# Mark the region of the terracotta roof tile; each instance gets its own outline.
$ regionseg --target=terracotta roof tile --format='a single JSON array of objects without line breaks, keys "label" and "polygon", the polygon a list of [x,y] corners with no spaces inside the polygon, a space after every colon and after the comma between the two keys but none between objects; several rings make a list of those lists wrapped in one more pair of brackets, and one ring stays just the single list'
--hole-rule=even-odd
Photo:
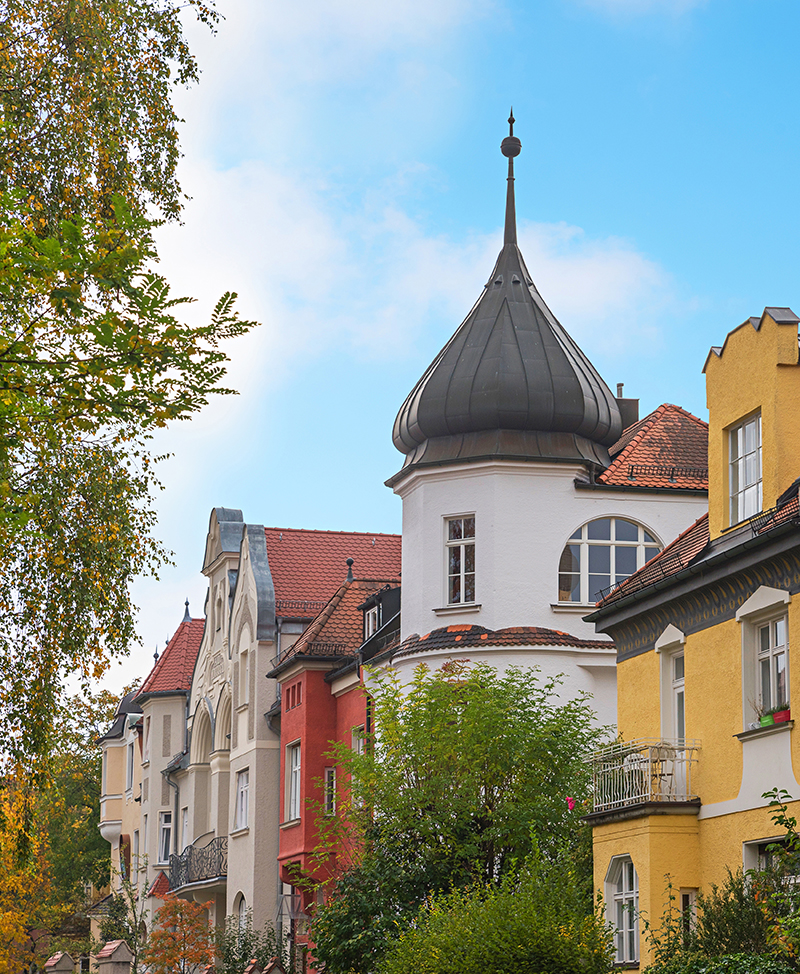
[{"label": "terracotta roof tile", "polygon": [[597,603],[598,607],[605,607],[658,581],[675,574],[683,569],[705,549],[709,542],[708,514],[706,512],[695,522],[640,569],[624,580],[603,599]]},{"label": "terracotta roof tile", "polygon": [[277,615],[313,619],[339,588],[346,566],[346,558],[354,558],[354,573],[360,577],[385,578],[398,578],[401,568],[401,536],[397,535],[355,532],[322,531],[299,529],[265,528],[268,557],[275,590]]},{"label": "terracotta roof tile", "polygon": [[143,695],[153,693],[164,693],[190,690],[192,676],[204,629],[204,619],[191,619],[182,621],[137,694],[137,699]]},{"label": "terracotta roof tile", "polygon": [[610,467],[597,478],[600,484],[641,488],[684,489],[708,490],[708,424],[677,405],[664,404],[640,421],[628,428],[609,451],[613,459]]},{"label": "terracotta roof tile", "polygon": [[490,646],[565,646],[579,648],[614,648],[614,643],[608,640],[592,640],[582,639],[564,632],[541,627],[511,627],[498,630],[491,630],[475,625],[461,625],[440,628],[422,636],[414,634],[406,638],[393,655],[407,655],[415,652],[456,647],[463,649],[473,646],[483,647]]},{"label": "terracotta roof tile", "polygon": [[329,655],[334,656],[355,655],[363,641],[363,613],[358,607],[373,593],[385,587],[399,584],[399,578],[389,579],[363,579],[345,580],[323,609],[291,648],[287,656],[306,655]]},{"label": "terracotta roof tile", "polygon": [[146,895],[164,898],[170,890],[170,885],[168,877],[162,869],[158,874],[148,890]]}]

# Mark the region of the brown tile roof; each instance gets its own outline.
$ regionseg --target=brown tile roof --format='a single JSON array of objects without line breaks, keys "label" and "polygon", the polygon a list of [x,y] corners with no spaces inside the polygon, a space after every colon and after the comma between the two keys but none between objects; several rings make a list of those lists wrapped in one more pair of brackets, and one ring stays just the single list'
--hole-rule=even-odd
[{"label": "brown tile roof", "polygon": [[399,584],[399,578],[389,579],[361,579],[345,580],[323,609],[291,648],[285,658],[301,655],[343,656],[356,654],[363,641],[363,613],[358,607],[373,593],[387,586]]},{"label": "brown tile roof", "polygon": [[641,488],[684,489],[708,489],[708,425],[704,421],[678,406],[664,403],[647,416],[624,431],[620,439],[609,451],[613,459],[610,467],[597,478],[600,484]]},{"label": "brown tile roof", "polygon": [[346,571],[346,558],[354,558],[354,573],[359,577],[386,578],[398,578],[401,568],[401,535],[295,529],[265,528],[268,558],[275,589],[276,615],[303,618],[314,618],[337,590]]},{"label": "brown tile roof", "polygon": [[138,692],[137,699],[146,694],[186,691],[190,689],[193,672],[203,633],[204,619],[189,619],[182,622],[171,639]]},{"label": "brown tile roof", "polygon": [[592,640],[582,639],[561,631],[538,627],[511,627],[498,630],[491,630],[475,625],[454,625],[433,630],[424,636],[414,634],[406,638],[400,645],[393,656],[405,655],[422,651],[450,648],[462,649],[493,646],[563,646],[579,648],[614,648],[614,642],[607,640]]},{"label": "brown tile roof", "polygon": [[168,877],[162,869],[158,874],[148,890],[146,895],[164,898],[170,890],[170,885]]},{"label": "brown tile roof", "polygon": [[708,514],[706,512],[695,522],[640,569],[617,585],[606,597],[597,603],[598,607],[605,607],[627,596],[639,591],[660,580],[672,576],[686,567],[706,548],[709,542]]}]

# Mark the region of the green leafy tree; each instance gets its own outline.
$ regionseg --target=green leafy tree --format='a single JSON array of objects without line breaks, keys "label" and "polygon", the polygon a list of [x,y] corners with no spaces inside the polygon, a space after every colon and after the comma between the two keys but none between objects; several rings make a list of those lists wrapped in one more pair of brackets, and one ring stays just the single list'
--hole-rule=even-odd
[{"label": "green leafy tree", "polygon": [[599,912],[587,912],[569,861],[541,862],[534,852],[518,875],[507,874],[496,886],[480,884],[433,897],[418,914],[414,925],[404,929],[377,966],[379,974],[506,974],[528,970],[540,974],[604,974],[612,969],[611,937]]},{"label": "green leafy tree", "polygon": [[554,859],[567,845],[582,865],[577,886],[587,913],[591,913],[591,869],[586,867],[586,839],[578,818],[588,794],[589,777],[584,758],[602,738],[585,695],[562,703],[557,697],[559,680],[542,680],[534,670],[511,669],[502,675],[487,666],[454,660],[433,673],[418,667],[410,685],[402,686],[395,674],[369,677],[371,708],[376,729],[362,755],[340,745],[335,750],[341,784],[336,816],[318,814],[317,872],[330,872],[325,905],[315,911],[312,928],[317,957],[334,973],[367,970],[389,941],[414,918],[428,896],[454,887],[491,886],[514,874],[535,848],[547,859]]},{"label": "green leafy tree", "polygon": [[58,232],[61,218],[112,217],[111,200],[118,193],[142,210],[149,206],[170,219],[179,216],[182,198],[175,171],[180,155],[177,127],[179,121],[171,97],[175,86],[186,86],[198,80],[198,67],[184,36],[180,10],[191,8],[199,19],[213,27],[217,19],[212,5],[196,0],[179,3],[153,0],[5,0],[0,9],[0,189],[18,191],[30,205],[29,218],[36,231]]},{"label": "green leafy tree", "polygon": [[253,926],[252,909],[247,909],[244,919],[233,915],[226,918],[224,926],[217,932],[217,958],[215,966],[218,974],[242,974],[252,960],[256,960],[262,971],[273,957],[277,957],[287,971],[293,969],[290,957],[290,951],[285,939],[280,936],[273,925],[267,923],[261,931]]}]

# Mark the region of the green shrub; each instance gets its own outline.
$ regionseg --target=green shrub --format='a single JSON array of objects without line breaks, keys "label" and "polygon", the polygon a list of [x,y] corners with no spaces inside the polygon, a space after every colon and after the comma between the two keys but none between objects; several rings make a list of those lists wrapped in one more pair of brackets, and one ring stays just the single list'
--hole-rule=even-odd
[{"label": "green shrub", "polygon": [[709,957],[699,953],[687,953],[664,962],[652,965],[647,968],[647,974],[795,974],[794,969],[783,962],[765,954],[736,953]]},{"label": "green shrub", "polygon": [[508,877],[496,888],[476,886],[433,898],[419,916],[415,925],[402,933],[383,958],[378,967],[379,974],[518,974],[523,971],[533,974],[606,974],[612,967],[611,943],[607,929],[599,915],[587,912],[573,869],[560,863],[545,865],[533,863],[517,878]]}]

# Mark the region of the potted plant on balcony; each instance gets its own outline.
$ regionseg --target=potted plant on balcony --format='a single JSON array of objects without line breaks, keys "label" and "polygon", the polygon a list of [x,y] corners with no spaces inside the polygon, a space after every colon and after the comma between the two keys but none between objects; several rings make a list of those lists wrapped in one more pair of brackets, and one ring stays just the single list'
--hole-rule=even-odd
[{"label": "potted plant on balcony", "polygon": [[776,708],[767,709],[765,710],[760,704],[756,708],[756,712],[760,726],[762,727],[771,725],[775,723],[774,714]]},{"label": "potted plant on balcony", "polygon": [[773,711],[774,721],[776,723],[788,722],[791,718],[791,713],[789,701],[781,701]]}]

